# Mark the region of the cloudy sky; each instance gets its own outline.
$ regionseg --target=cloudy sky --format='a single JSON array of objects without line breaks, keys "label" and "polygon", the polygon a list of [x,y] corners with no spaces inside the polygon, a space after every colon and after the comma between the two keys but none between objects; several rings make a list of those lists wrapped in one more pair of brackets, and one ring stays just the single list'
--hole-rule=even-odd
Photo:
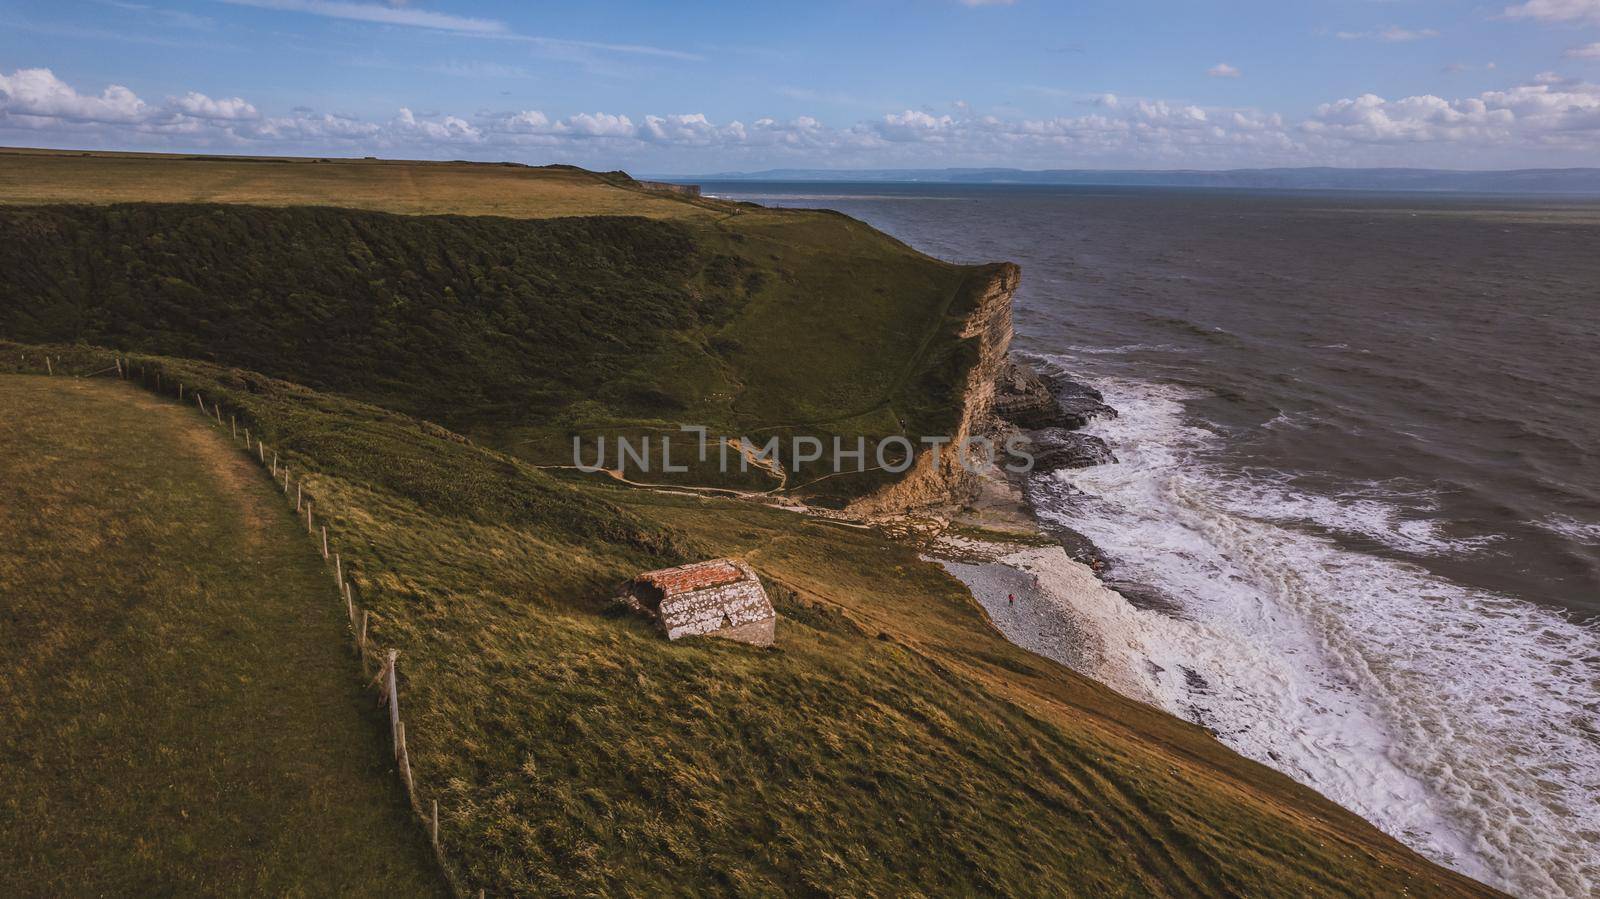
[{"label": "cloudy sky", "polygon": [[935,167],[954,166],[1204,168],[1275,165],[1414,165],[1459,168],[1600,165],[1600,0],[1272,0],[859,0],[805,3],[445,0],[0,0],[0,145],[511,160],[685,174],[781,167]]}]

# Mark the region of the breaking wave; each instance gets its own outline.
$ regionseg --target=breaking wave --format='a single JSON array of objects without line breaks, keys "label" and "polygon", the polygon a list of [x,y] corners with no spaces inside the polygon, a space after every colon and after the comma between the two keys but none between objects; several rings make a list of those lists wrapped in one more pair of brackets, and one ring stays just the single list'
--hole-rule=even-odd
[{"label": "breaking wave", "polygon": [[1600,889],[1600,754],[1600,634],[1546,607],[1447,581],[1414,564],[1348,549],[1336,537],[1353,534],[1411,554],[1470,553],[1490,537],[1463,539],[1444,536],[1440,522],[1419,515],[1415,496],[1386,496],[1380,483],[1335,496],[1299,491],[1279,475],[1224,470],[1204,459],[1221,435],[1186,420],[1185,402],[1199,395],[1169,386],[1111,379],[1096,383],[1122,414],[1090,428],[1114,447],[1119,463],[1051,475],[1040,514],[1089,537],[1116,565],[1117,577],[1157,591],[1179,608],[1176,616],[1134,609],[1100,625],[1128,631],[1102,640],[1160,706],[1210,727],[1231,747],[1314,787],[1430,857],[1513,893],[1540,896],[1590,896]]}]

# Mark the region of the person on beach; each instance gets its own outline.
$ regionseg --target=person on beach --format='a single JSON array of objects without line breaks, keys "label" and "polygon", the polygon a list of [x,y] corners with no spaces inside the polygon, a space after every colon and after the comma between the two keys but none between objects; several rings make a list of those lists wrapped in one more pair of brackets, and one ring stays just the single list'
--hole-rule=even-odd
[{"label": "person on beach", "polygon": [[1008,594],[1008,606],[1014,605],[1014,594]]}]

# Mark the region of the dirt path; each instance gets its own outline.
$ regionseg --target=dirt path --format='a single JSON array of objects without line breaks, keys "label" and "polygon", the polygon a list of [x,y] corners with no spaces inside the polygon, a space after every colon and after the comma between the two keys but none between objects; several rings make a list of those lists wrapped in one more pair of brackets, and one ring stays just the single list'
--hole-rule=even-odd
[{"label": "dirt path", "polygon": [[0,375],[0,556],[0,784],[0,895],[438,895],[443,888],[393,771],[384,722],[360,681],[336,589],[288,504],[253,464],[195,410],[115,381]]}]

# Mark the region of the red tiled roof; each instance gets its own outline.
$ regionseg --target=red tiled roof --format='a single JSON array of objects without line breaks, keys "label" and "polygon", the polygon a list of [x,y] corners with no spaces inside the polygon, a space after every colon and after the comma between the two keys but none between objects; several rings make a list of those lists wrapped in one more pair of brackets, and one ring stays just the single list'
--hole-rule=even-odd
[{"label": "red tiled roof", "polygon": [[650,584],[668,595],[672,595],[720,586],[744,579],[746,574],[730,560],[720,559],[642,573],[636,577],[636,581]]}]

